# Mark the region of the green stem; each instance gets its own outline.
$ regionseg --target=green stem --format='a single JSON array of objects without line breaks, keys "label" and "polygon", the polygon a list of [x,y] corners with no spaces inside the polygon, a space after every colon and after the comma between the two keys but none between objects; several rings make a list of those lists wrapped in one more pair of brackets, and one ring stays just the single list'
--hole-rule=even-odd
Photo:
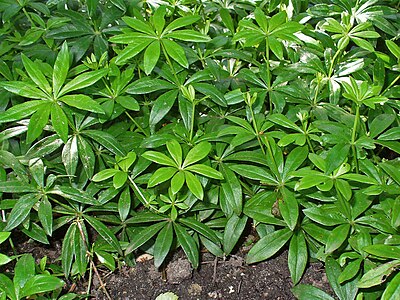
[{"label": "green stem", "polygon": [[34,23],[30,16],[29,15],[29,14],[25,8],[26,7],[22,7],[22,9],[24,13],[24,14],[27,18],[29,22],[30,22],[32,27],[36,28],[37,27]]},{"label": "green stem", "polygon": [[383,95],[384,94],[400,79],[400,75],[398,75],[388,86],[381,94]]},{"label": "green stem", "polygon": [[265,135],[264,137],[265,142],[264,142],[267,147],[268,153],[270,157],[270,158],[273,163],[274,170],[272,170],[275,175],[278,179],[279,183],[281,181],[280,174],[278,170],[278,166],[275,159],[270,142],[269,141],[267,135]]},{"label": "green stem", "polygon": [[109,96],[113,97],[114,99],[115,97],[115,96],[113,92],[107,82],[104,78],[103,76],[102,81],[106,88],[109,93]]},{"label": "green stem", "polygon": [[249,108],[251,113],[252,122],[253,124],[253,128],[257,137],[257,139],[259,143],[261,150],[264,153],[262,154],[266,154],[261,140],[257,124],[255,118],[254,112],[251,104],[249,104]]},{"label": "green stem", "polygon": [[268,77],[267,83],[268,91],[269,109],[269,114],[272,114],[273,106],[272,104],[270,92],[271,92],[271,80],[270,61],[270,51],[269,42],[267,38],[266,40],[266,57],[265,59],[266,63],[267,79]]},{"label": "green stem", "polygon": [[176,81],[176,84],[179,85],[180,85],[179,78],[178,80],[177,74],[173,65],[173,64],[170,59],[169,55],[168,55],[164,46],[162,42],[161,44],[162,50],[167,62],[167,63],[169,66],[173,74]]},{"label": "green stem", "polygon": [[309,148],[314,155],[315,153],[315,152],[312,146],[310,139],[308,135],[306,135],[306,140],[309,147]]},{"label": "green stem", "polygon": [[303,121],[302,125],[303,127],[303,133],[306,137],[306,139],[309,149],[312,153],[315,153],[311,143],[311,141],[308,134],[307,129],[307,121]]},{"label": "green stem", "polygon": [[125,112],[125,113],[128,117],[141,132],[147,137],[149,137],[149,134],[138,124],[130,114],[126,111]]},{"label": "green stem", "polygon": [[357,156],[357,150],[355,145],[358,123],[360,116],[360,107],[357,103],[356,106],[356,113],[353,128],[351,141],[351,145],[356,169],[356,173],[360,172],[359,171],[358,161]]},{"label": "green stem", "polygon": [[145,206],[147,208],[149,208],[155,211],[156,212],[158,212],[157,208],[150,204],[150,203],[146,198],[142,192],[130,176],[128,176],[128,178],[132,186],[136,192],[138,194],[141,201]]},{"label": "green stem", "polygon": [[195,109],[196,105],[195,101],[192,101],[192,107],[191,122],[191,126],[189,136],[189,142],[192,143],[193,134],[194,130],[195,113]]},{"label": "green stem", "polygon": [[329,70],[328,74],[328,78],[330,78],[332,74],[334,65],[335,63],[336,58],[337,58],[340,53],[340,50],[338,49],[332,59]]}]

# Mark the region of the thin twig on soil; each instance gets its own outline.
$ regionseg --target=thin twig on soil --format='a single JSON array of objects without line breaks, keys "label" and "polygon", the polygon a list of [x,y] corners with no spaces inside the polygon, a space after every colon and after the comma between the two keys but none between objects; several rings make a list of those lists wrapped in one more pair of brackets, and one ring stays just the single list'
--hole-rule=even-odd
[{"label": "thin twig on soil", "polygon": [[[93,270],[98,278],[100,284],[100,288],[102,288],[107,298],[107,299],[112,300],[105,286],[97,269],[93,261],[92,256],[89,250],[87,241],[83,232],[83,230],[79,221],[78,220],[77,225],[81,236],[83,241],[86,248],[87,255],[89,259]],[[90,281],[89,284],[90,286]]]},{"label": "thin twig on soil", "polygon": [[216,281],[217,271],[218,257],[215,257],[214,263],[213,276],[213,281],[211,282],[215,283]]}]

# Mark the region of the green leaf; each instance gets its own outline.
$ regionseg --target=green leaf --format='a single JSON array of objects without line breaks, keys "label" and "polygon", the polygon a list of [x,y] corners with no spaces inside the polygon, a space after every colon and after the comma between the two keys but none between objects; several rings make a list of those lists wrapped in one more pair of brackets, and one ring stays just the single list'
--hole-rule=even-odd
[{"label": "green leaf", "polygon": [[49,118],[51,106],[49,105],[43,105],[32,115],[30,120],[29,122],[26,140],[27,143],[31,143],[42,134],[43,128],[47,125]]},{"label": "green leaf", "polygon": [[242,216],[240,217],[235,214],[232,214],[229,218],[224,230],[223,243],[223,247],[225,255],[229,255],[232,251],[242,235],[247,223],[248,217],[246,216]]},{"label": "green leaf", "polygon": [[47,80],[43,73],[40,69],[39,65],[31,61],[26,55],[22,53],[21,56],[22,61],[25,68],[29,76],[36,85],[44,92],[48,94],[51,93],[51,88],[48,81]]},{"label": "green leaf", "polygon": [[160,222],[144,228],[144,229],[139,232],[135,234],[135,238],[134,239],[127,247],[125,251],[125,256],[129,254],[141,246],[149,240],[159,232],[166,224],[166,222]]},{"label": "green leaf", "polygon": [[160,232],[159,232],[154,245],[154,264],[157,269],[161,266],[169,252],[172,245],[173,239],[173,227],[171,222],[167,222],[167,224],[162,228]]},{"label": "green leaf", "polygon": [[186,183],[189,189],[193,194],[195,197],[201,200],[203,199],[204,195],[203,188],[200,181],[199,180],[196,176],[189,172],[185,172],[184,171]]},{"label": "green leaf", "polygon": [[58,100],[70,106],[83,110],[96,113],[103,114],[105,113],[103,109],[100,104],[99,104],[90,97],[86,95],[81,94],[78,94],[74,95],[67,95],[60,98]]},{"label": "green leaf", "polygon": [[130,17],[125,16],[121,18],[123,19],[123,20],[127,25],[136,30],[150,35],[154,35],[154,31],[151,26],[147,23],[141,20]]},{"label": "green leaf", "polygon": [[[272,21],[271,27],[270,29],[268,25],[268,23],[269,23],[263,11],[260,7],[257,7],[254,11],[254,15],[257,23],[263,31],[267,31],[271,30],[272,31],[275,26],[272,26],[273,25],[275,24],[275,19],[281,15],[283,14],[282,13],[278,13],[275,17],[274,15],[273,21],[271,18],[270,21]],[[286,16],[286,14],[284,14],[282,15]]]},{"label": "green leaf", "polygon": [[32,255],[30,254],[23,254],[19,259],[16,264],[14,270],[14,275],[13,282],[16,288],[22,288],[35,274],[35,261]]},{"label": "green leaf", "polygon": [[374,244],[363,248],[362,250],[368,253],[378,257],[389,258],[396,259],[400,259],[400,247],[398,246],[382,244]]},{"label": "green leaf", "polygon": [[202,18],[198,15],[190,15],[182,17],[181,17],[174,20],[168,25],[165,28],[163,32],[165,33],[169,33],[169,32],[179,28],[184,27],[188,25],[190,25],[200,20]]},{"label": "green leaf", "polygon": [[391,224],[393,228],[396,228],[400,226],[400,197],[397,197],[394,204],[391,215]]},{"label": "green leaf", "polygon": [[65,167],[67,175],[71,175],[69,176],[75,175],[76,169],[78,165],[78,148],[77,137],[73,136],[65,145],[62,151],[62,156],[61,154],[62,161]]},{"label": "green leaf", "polygon": [[4,242],[10,237],[11,233],[12,232],[4,232],[0,231],[0,244]]},{"label": "green leaf", "polygon": [[349,144],[339,143],[329,150],[326,159],[325,158],[326,168],[325,173],[328,174],[332,173],[335,170],[344,162],[348,155],[350,149],[350,145]]},{"label": "green leaf", "polygon": [[63,142],[67,142],[68,136],[68,120],[64,112],[61,107],[57,104],[56,103],[51,106],[51,119],[52,125],[54,129],[59,136],[63,141]]},{"label": "green leaf", "polygon": [[288,190],[285,187],[282,191],[282,197],[283,199],[279,201],[279,209],[281,214],[283,218],[290,230],[294,231],[296,227],[299,216],[299,210],[297,201],[293,193]]},{"label": "green leaf", "polygon": [[179,171],[172,177],[171,184],[171,190],[173,194],[177,194],[181,189],[183,186],[185,182],[185,176],[184,172],[180,171]]},{"label": "green leaf", "polygon": [[36,100],[32,100],[34,101],[28,101],[21,104],[16,105],[12,107],[6,111],[0,113],[0,123],[12,122],[13,121],[19,120],[25,118],[34,113],[40,108],[44,105],[48,104],[43,102],[45,101]]},{"label": "green leaf", "polygon": [[158,61],[160,56],[160,43],[157,39],[149,45],[144,53],[144,61],[143,59],[144,70],[147,76],[151,73]]},{"label": "green leaf", "polygon": [[90,178],[93,176],[95,164],[95,156],[93,151],[91,147],[87,141],[79,135],[78,136],[78,149],[79,157],[82,163],[85,172],[88,178]]},{"label": "green leaf", "polygon": [[400,184],[400,175],[398,171],[400,166],[400,162],[398,161],[386,161],[379,164],[379,166],[396,182],[399,186]]},{"label": "green leaf", "polygon": [[400,60],[400,46],[399,46],[393,41],[389,40],[385,40],[386,45],[390,51],[397,59],[398,60]]},{"label": "green leaf", "polygon": [[352,280],[342,284],[339,283],[339,277],[342,271],[340,266],[336,260],[330,257],[328,257],[325,262],[325,270],[330,284],[335,293],[340,300],[350,300],[355,299],[358,290],[357,285],[358,279],[357,277]]},{"label": "green leaf", "polygon": [[174,31],[164,35],[165,38],[170,38],[191,42],[208,42],[211,40],[208,36],[196,31],[192,30],[177,30],[175,31]]},{"label": "green leaf", "polygon": [[306,241],[304,235],[302,231],[297,231],[299,232],[295,232],[291,239],[289,247],[288,260],[288,265],[290,272],[293,284],[296,285],[300,280],[305,270],[307,264],[308,256],[308,251]]},{"label": "green leaf", "polygon": [[358,288],[369,288],[374,286],[381,285],[388,278],[390,274],[394,272],[399,265],[400,267],[400,262],[399,260],[395,260],[379,265],[378,267],[371,269],[366,273],[363,276],[358,283]]},{"label": "green leaf", "polygon": [[61,90],[58,96],[59,97],[60,97],[72,91],[73,91],[87,87],[91,86],[103,77],[108,73],[108,69],[99,69],[101,70],[90,71],[79,75],[66,84]]},{"label": "green leaf", "polygon": [[33,193],[37,191],[36,188],[33,187],[23,182],[17,181],[1,181],[0,184],[0,192],[11,193],[22,193],[29,192]]},{"label": "green leaf", "polygon": [[[221,184],[221,190],[220,196],[221,206],[223,211],[227,214],[228,211],[232,210],[239,216],[242,212],[243,203],[243,199],[242,188],[238,179],[231,169],[221,164],[221,171],[223,172],[224,180]],[[231,209],[223,209],[226,205]]]},{"label": "green leaf", "polygon": [[43,197],[43,198],[40,202],[38,210],[38,216],[41,223],[46,234],[50,236],[52,235],[53,227],[53,215],[52,206],[50,202],[47,197]]},{"label": "green leaf", "polygon": [[[398,295],[400,295],[400,273],[398,273],[390,282],[382,295],[382,300],[394,300],[398,299]],[[400,54],[399,52],[399,56],[400,58]]]},{"label": "green leaf", "polygon": [[235,29],[232,17],[230,14],[229,10],[225,8],[221,7],[219,11],[219,14],[223,23],[231,32],[233,34],[235,33]]},{"label": "green leaf", "polygon": [[97,182],[103,181],[112,177],[118,172],[118,169],[106,169],[102,170],[93,176],[92,181]]},{"label": "green leaf", "polygon": [[75,235],[76,227],[77,227],[76,223],[72,223],[65,234],[64,238],[62,241],[62,247],[61,262],[63,271],[66,278],[70,277],[69,276],[73,260],[74,255]]},{"label": "green leaf", "polygon": [[174,104],[178,94],[178,90],[172,90],[163,94],[154,101],[153,104],[150,114],[149,119],[149,124],[150,126],[154,126],[158,124],[168,113],[170,111]]},{"label": "green leaf", "polygon": [[81,133],[89,137],[107,149],[111,152],[116,155],[122,156],[122,157],[126,156],[126,152],[115,138],[114,136],[106,132],[98,130],[86,130]]},{"label": "green leaf", "polygon": [[8,218],[7,224],[5,228],[4,227],[4,231],[10,231],[22,223],[29,214],[31,209],[38,201],[37,195],[33,194],[28,194],[19,198],[13,208]]},{"label": "green leaf", "polygon": [[295,190],[297,191],[310,188],[312,187],[321,185],[323,183],[331,179],[326,175],[321,173],[315,173],[311,175],[306,175],[297,182],[295,186]]},{"label": "green leaf", "polygon": [[393,127],[395,128],[391,128],[379,136],[379,140],[382,141],[390,141],[399,140],[400,138],[400,127]]},{"label": "green leaf", "polygon": [[150,20],[153,25],[153,26],[158,34],[161,34],[164,28],[165,24],[165,15],[167,11],[166,10],[166,6],[160,5],[162,6],[159,6],[151,17]]},{"label": "green leaf", "polygon": [[158,169],[153,173],[153,174],[148,181],[148,187],[152,187],[157,185],[168,180],[173,177],[176,172],[179,171],[175,168],[171,167],[163,167]]},{"label": "green leaf", "polygon": [[113,185],[115,189],[119,189],[120,188],[124,185],[128,178],[128,174],[126,172],[122,171],[119,171],[114,175],[113,180]]},{"label": "green leaf", "polygon": [[300,284],[292,288],[292,292],[295,297],[300,300],[306,300],[310,299],[321,300],[333,300],[335,299],[320,289],[310,285]]},{"label": "green leaf", "polygon": [[147,151],[141,155],[142,157],[158,164],[163,165],[174,167],[179,167],[171,158],[160,152],[152,151]]},{"label": "green leaf", "polygon": [[285,116],[281,114],[274,114],[270,116],[268,120],[281,126],[287,128],[292,129],[298,132],[302,132],[302,129],[293,122],[291,121]]},{"label": "green leaf", "polygon": [[100,221],[93,217],[91,217],[87,215],[85,215],[85,219],[99,234],[114,250],[118,251],[119,254],[122,255],[122,250],[118,241],[114,234]]},{"label": "green leaf", "polygon": [[325,249],[325,253],[331,253],[340,247],[347,239],[348,234],[350,229],[350,225],[348,224],[341,224],[332,230],[331,233],[328,238]]},{"label": "green leaf", "polygon": [[197,269],[199,265],[199,250],[197,245],[193,237],[180,225],[176,223],[174,223],[174,227],[176,236],[178,241],[192,265],[194,269]]},{"label": "green leaf", "polygon": [[224,178],[221,173],[214,169],[206,165],[200,164],[196,164],[194,165],[188,166],[185,170],[193,172],[201,175],[204,176],[216,179],[220,179],[220,180],[224,179]]},{"label": "green leaf", "polygon": [[163,45],[167,54],[174,60],[178,63],[185,68],[188,68],[189,64],[184,50],[180,45],[175,42],[171,40],[165,39],[163,39],[162,42]]},{"label": "green leaf", "polygon": [[118,212],[121,220],[124,221],[125,221],[129,214],[131,206],[131,201],[130,188],[128,187],[126,187],[122,192],[120,195],[118,203]]},{"label": "green leaf", "polygon": [[193,218],[180,218],[179,221],[182,224],[194,230],[214,243],[218,245],[220,245],[220,241],[219,239],[213,230],[212,230],[206,225],[200,222]]},{"label": "green leaf", "polygon": [[169,140],[171,141],[167,141],[166,145],[169,153],[174,160],[176,164],[176,166],[181,166],[182,164],[182,148],[179,143],[175,140]]},{"label": "green leaf", "polygon": [[273,232],[267,235],[261,239],[252,247],[247,256],[246,261],[249,264],[259,262],[265,260],[269,258],[279,251],[287,242],[291,237],[293,233],[290,229],[286,228],[285,229],[281,229]]},{"label": "green leaf", "polygon": [[138,104],[137,100],[130,96],[119,96],[115,98],[115,101],[125,108],[134,111],[139,111],[140,109],[139,102]]},{"label": "green leaf", "polygon": [[185,167],[201,160],[206,157],[209,153],[212,147],[210,143],[205,141],[203,141],[198,144],[191,149],[188,153],[183,163],[182,168],[186,168]]},{"label": "green leaf", "polygon": [[163,293],[157,296],[158,297],[154,300],[178,300],[179,297],[175,294],[172,292],[165,292],[167,293]]},{"label": "green leaf", "polygon": [[193,87],[198,91],[203,94],[210,97],[212,101],[213,101],[218,105],[223,107],[227,107],[227,102],[223,94],[214,86],[210,84],[206,83],[193,83]]},{"label": "green leaf", "polygon": [[14,81],[10,81],[6,82],[0,82],[0,87],[1,87],[10,92],[18,95],[24,97],[31,99],[49,99],[49,96],[44,93],[43,91],[39,90],[36,86],[26,82]]},{"label": "green leaf", "polygon": [[48,240],[45,232],[40,226],[35,223],[31,223],[29,228],[27,229],[23,228],[21,231],[26,235],[32,239],[39,242],[43,244],[49,245],[50,244]]},{"label": "green leaf", "polygon": [[163,90],[176,89],[176,86],[167,81],[160,79],[155,79],[148,77],[144,77],[134,82],[127,87],[127,93],[134,94],[145,94],[157,91]]},{"label": "green leaf", "polygon": [[[146,38],[135,44],[128,45],[128,46],[124,48],[124,50],[119,53],[115,61],[116,65],[121,65],[126,63],[126,61],[134,57],[147,47],[154,39]],[[109,41],[113,41],[112,37]],[[118,36],[114,37],[117,38]]]},{"label": "green leaf", "polygon": [[[0,274],[0,290],[1,290],[5,291],[8,297],[12,300],[20,300],[18,299],[15,293],[15,287],[12,281],[5,275],[1,273]],[[3,300],[7,299],[5,297],[1,300],[5,299]]]},{"label": "green leaf", "polygon": [[338,278],[339,283],[342,284],[342,283],[352,279],[355,276],[359,273],[361,268],[361,264],[363,260],[364,259],[360,258],[349,263],[344,269]]},{"label": "green leaf", "polygon": [[308,152],[308,148],[306,147],[296,147],[296,148],[292,150],[289,154],[286,159],[284,168],[282,176],[283,178],[287,178],[289,175],[289,173],[294,171],[298,168],[300,167],[307,157],[309,153]]},{"label": "green leaf", "polygon": [[40,274],[33,277],[28,281],[20,292],[20,297],[30,296],[32,295],[53,291],[60,288],[64,286],[64,282],[60,279],[56,277],[51,275]]},{"label": "green leaf", "polygon": [[257,166],[249,165],[230,165],[230,169],[242,176],[253,180],[257,180],[267,184],[274,185],[278,183],[274,177],[270,174],[268,170]]},{"label": "green leaf", "polygon": [[[11,261],[13,260],[9,257],[5,255],[0,253],[0,266],[7,264]],[[1,285],[0,283],[0,287],[1,289]]]},{"label": "green leaf", "polygon": [[70,61],[70,57],[67,42],[64,42],[58,54],[54,65],[53,74],[53,91],[54,95],[59,96],[59,92],[67,77]]},{"label": "green leaf", "polygon": [[133,217],[129,218],[126,222],[128,224],[135,224],[148,223],[161,221],[165,221],[167,218],[164,216],[158,215],[154,213],[146,211],[141,211],[143,212],[133,214]]},{"label": "green leaf", "polygon": [[71,186],[56,186],[53,190],[49,191],[49,194],[54,194],[59,195],[67,199],[68,199],[84,204],[95,205],[99,204],[97,200],[87,193],[79,189],[75,188]]}]

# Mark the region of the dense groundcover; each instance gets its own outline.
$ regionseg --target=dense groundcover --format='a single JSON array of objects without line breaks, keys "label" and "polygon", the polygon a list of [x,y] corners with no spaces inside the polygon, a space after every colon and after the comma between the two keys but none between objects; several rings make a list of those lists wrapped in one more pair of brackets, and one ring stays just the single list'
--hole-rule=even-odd
[{"label": "dense groundcover", "polygon": [[[0,274],[0,299],[20,299],[35,295],[42,299],[73,299],[78,296],[61,290],[65,282],[98,276],[98,267],[114,270],[124,265],[134,265],[137,255],[146,252],[154,255],[154,266],[163,268],[169,256],[180,247],[194,268],[199,267],[201,250],[220,257],[228,256],[245,241],[250,231],[257,235],[246,257],[247,265],[264,261],[286,248],[294,295],[300,299],[334,299],[316,287],[298,284],[310,260],[322,261],[332,289],[338,299],[399,299],[400,289],[400,119],[399,115],[400,101],[400,18],[398,1],[361,0],[179,1],[130,1],[0,0],[0,211],[1,265],[12,271]],[[57,235],[62,242],[59,264],[47,265],[44,257],[39,263],[29,254],[5,252],[9,245],[14,248],[22,234],[45,245]]]}]

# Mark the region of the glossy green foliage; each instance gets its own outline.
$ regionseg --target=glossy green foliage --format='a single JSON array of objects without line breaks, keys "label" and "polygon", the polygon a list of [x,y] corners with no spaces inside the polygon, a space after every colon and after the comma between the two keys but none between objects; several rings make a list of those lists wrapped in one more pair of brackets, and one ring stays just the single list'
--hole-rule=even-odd
[{"label": "glossy green foliage", "polygon": [[[399,112],[400,84],[399,7],[396,1],[365,0],[283,1],[123,1],[51,1],[47,2],[0,0],[1,35],[0,48],[0,176],[1,243],[17,230],[46,245],[56,230],[64,233],[59,271],[67,278],[87,277],[96,262],[113,271],[123,263],[133,265],[137,254],[144,251],[153,255],[155,267],[163,267],[171,253],[181,247],[194,268],[199,267],[201,250],[205,249],[219,257],[234,253],[252,226],[260,236],[247,254],[246,261],[250,264],[266,260],[286,248],[294,295],[300,299],[333,299],[330,295],[314,287],[299,284],[311,257],[325,263],[327,277],[338,299],[395,299],[398,294],[400,238],[400,145]],[[30,274],[23,280],[1,274],[0,291],[12,299],[48,292],[51,283],[58,287],[59,279],[36,275],[29,269]],[[21,284],[16,285],[15,280],[43,281],[43,291]],[[0,265],[15,258],[0,254]],[[29,256],[22,256],[19,261],[31,263]]]}]

